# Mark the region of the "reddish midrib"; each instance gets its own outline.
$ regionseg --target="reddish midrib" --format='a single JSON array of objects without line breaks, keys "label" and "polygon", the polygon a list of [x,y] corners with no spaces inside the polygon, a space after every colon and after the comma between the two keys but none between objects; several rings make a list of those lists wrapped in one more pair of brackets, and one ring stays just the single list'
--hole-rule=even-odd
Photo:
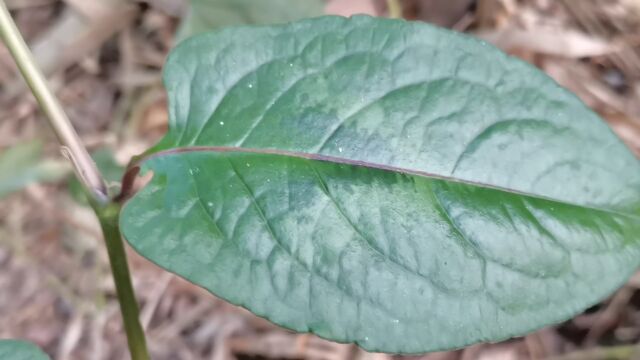
[{"label": "reddish midrib", "polygon": [[632,214],[622,213],[616,210],[597,208],[556,199],[537,194],[528,193],[514,189],[442,175],[419,170],[403,168],[384,164],[373,163],[365,161],[326,155],[267,148],[248,148],[221,146],[190,146],[169,149],[143,156],[128,167],[123,177],[121,194],[117,196],[116,201],[121,201],[130,196],[133,182],[139,171],[140,165],[147,160],[167,155],[195,152],[238,153],[272,155],[289,157],[363,167],[393,172],[456,183],[494,190],[563,204],[578,207],[614,214],[625,217],[638,218]]}]

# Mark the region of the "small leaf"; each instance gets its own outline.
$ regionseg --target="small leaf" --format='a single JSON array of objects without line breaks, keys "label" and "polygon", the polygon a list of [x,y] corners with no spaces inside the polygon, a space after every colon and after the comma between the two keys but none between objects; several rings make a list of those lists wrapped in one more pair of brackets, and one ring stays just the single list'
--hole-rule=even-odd
[{"label": "small leaf", "polygon": [[16,145],[10,148],[0,152],[0,198],[25,187],[30,184],[40,182],[54,182],[60,180],[70,173],[70,168],[65,162],[43,159],[42,148],[42,144],[37,141],[33,141]]},{"label": "small leaf", "polygon": [[187,37],[230,25],[257,25],[283,23],[310,17],[322,15],[324,3],[322,0],[271,0],[267,1],[261,0],[191,0],[191,3],[178,31],[177,36],[177,41],[181,41]]},{"label": "small leaf", "polygon": [[20,340],[0,340],[0,359],[23,360],[47,360],[50,358],[36,346],[28,342]]},{"label": "small leaf", "polygon": [[154,172],[153,180],[124,207],[121,219],[122,232],[138,253],[229,301],[290,329],[311,332],[339,342],[354,342],[371,351],[414,353],[459,347],[476,342],[501,340],[567,319],[602,299],[622,284],[640,263],[640,164],[607,126],[575,97],[533,67],[472,38],[424,24],[364,17],[324,17],[281,26],[228,29],[187,40],[172,53],[164,71],[170,106],[170,130],[163,140],[147,153],[141,167]]}]

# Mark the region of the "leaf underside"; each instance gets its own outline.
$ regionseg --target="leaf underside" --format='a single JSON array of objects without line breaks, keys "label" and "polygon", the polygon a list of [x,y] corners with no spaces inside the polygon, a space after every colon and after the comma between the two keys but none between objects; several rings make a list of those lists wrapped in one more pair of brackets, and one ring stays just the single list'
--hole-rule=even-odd
[{"label": "leaf underside", "polygon": [[0,339],[0,359],[23,360],[47,360],[50,358],[36,346],[28,342],[20,340],[8,340]]},{"label": "leaf underside", "polygon": [[368,350],[398,353],[415,353],[460,347],[474,342],[503,340],[566,319],[601,299],[625,281],[638,265],[640,224],[640,167],[638,161],[593,112],[539,71],[474,39],[423,24],[384,19],[324,17],[280,26],[233,28],[188,39],[172,53],[164,71],[170,102],[170,131],[147,155],[141,166],[154,172],[153,180],[124,207],[121,222],[123,234],[141,255],[230,301],[295,331],[309,331],[335,341],[356,343]]}]

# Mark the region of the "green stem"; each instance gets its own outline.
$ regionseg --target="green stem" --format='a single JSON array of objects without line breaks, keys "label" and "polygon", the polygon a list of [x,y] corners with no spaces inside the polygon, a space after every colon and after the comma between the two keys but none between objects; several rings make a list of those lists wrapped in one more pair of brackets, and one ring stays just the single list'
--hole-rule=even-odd
[{"label": "green stem", "polygon": [[403,17],[402,10],[402,6],[399,0],[387,0],[387,4],[388,14],[390,18],[395,18],[399,19]]},{"label": "green stem", "polygon": [[124,244],[120,235],[118,222],[120,210],[120,206],[109,199],[103,178],[71,124],[67,116],[58,100],[50,89],[14,22],[3,0],[0,0],[0,35],[9,50],[17,65],[62,145],[65,153],[73,164],[75,172],[81,182],[101,225],[108,253],[132,360],[149,360],[144,333],[139,321],[139,311],[131,281]]},{"label": "green stem", "polygon": [[93,200],[105,204],[108,200],[106,187],[102,177],[95,164],[77,135],[60,103],[51,90],[15,24],[3,0],[0,3],[0,35],[15,61],[18,67],[63,147],[63,152],[72,162],[77,176],[87,192]]},{"label": "green stem", "polygon": [[581,350],[553,357],[546,358],[545,360],[630,360],[637,359],[640,354],[640,347],[637,345],[618,345],[620,346],[606,347],[599,347],[583,350]]},{"label": "green stem", "polygon": [[149,359],[144,333],[141,325],[139,321],[139,312],[130,276],[124,244],[121,237],[119,229],[119,222],[120,206],[114,202],[106,206],[101,206],[94,203],[93,207],[97,214],[104,234],[113,276],[123,319],[124,325],[132,360],[145,360]]}]

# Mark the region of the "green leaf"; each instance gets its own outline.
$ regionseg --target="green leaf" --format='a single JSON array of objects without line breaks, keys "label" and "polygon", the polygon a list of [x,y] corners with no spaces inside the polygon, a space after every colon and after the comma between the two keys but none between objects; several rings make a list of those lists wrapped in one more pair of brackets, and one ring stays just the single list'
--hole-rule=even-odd
[{"label": "green leaf", "polygon": [[36,346],[26,341],[18,340],[0,340],[0,359],[23,360],[47,360],[50,358]]},{"label": "green leaf", "polygon": [[481,341],[498,341],[567,319],[602,299],[623,283],[640,262],[640,163],[607,126],[575,97],[534,68],[472,38],[420,23],[362,17],[323,17],[282,26],[232,28],[190,39],[174,50],[165,67],[165,84],[169,93],[170,131],[142,160],[143,170],[154,172],[153,180],[123,207],[121,231],[135,249],[150,260],[225,299],[285,327],[342,342],[354,342],[371,351],[414,353],[454,348]]},{"label": "green leaf", "polygon": [[324,1],[320,0],[197,0],[191,0],[191,3],[178,31],[177,36],[177,41],[181,41],[187,37],[230,25],[262,25],[288,22],[305,18],[318,16],[323,14]]},{"label": "green leaf", "polygon": [[0,199],[13,192],[20,190],[30,184],[40,182],[53,182],[58,181],[66,176],[70,172],[70,168],[65,162],[43,159],[42,148],[42,144],[37,141],[32,141],[19,144],[0,152]]}]

